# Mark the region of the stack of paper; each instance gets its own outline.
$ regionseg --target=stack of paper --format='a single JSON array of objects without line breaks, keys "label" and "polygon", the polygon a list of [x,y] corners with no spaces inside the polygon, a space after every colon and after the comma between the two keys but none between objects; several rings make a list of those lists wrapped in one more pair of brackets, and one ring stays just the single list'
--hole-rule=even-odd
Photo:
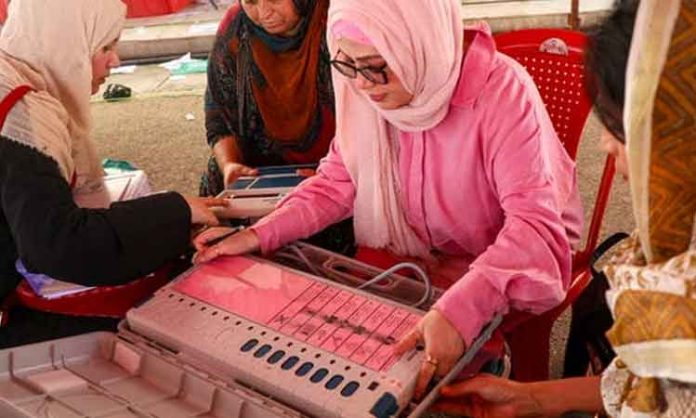
[{"label": "stack of paper", "polygon": [[47,299],[53,299],[85,291],[93,288],[57,280],[45,275],[37,273],[29,273],[20,259],[16,263],[16,269],[27,281],[37,295]]},{"label": "stack of paper", "polygon": [[118,173],[105,176],[105,182],[111,201],[113,202],[130,200],[152,194],[152,189],[148,179],[144,172],[140,170]]}]

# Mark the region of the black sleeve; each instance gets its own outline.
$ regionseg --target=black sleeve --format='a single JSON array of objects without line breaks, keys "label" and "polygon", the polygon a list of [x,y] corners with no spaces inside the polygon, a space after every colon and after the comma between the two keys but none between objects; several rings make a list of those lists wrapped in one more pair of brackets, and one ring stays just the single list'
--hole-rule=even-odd
[{"label": "black sleeve", "polygon": [[190,210],[182,196],[175,193],[165,193],[126,202],[114,203],[107,209],[82,209],[75,204],[68,184],[60,174],[57,164],[50,158],[24,145],[2,138],[0,142],[0,202],[20,257],[30,271],[41,273],[63,280],[85,285],[118,285],[150,273],[167,261],[185,252],[190,242]]}]

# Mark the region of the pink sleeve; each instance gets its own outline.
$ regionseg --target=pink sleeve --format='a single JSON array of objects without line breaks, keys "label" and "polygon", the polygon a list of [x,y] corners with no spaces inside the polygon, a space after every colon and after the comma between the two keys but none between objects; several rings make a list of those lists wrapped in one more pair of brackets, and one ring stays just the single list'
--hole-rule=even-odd
[{"label": "pink sleeve", "polygon": [[568,170],[569,160],[558,161],[556,156],[564,154],[556,153],[559,143],[537,91],[529,92],[519,80],[508,80],[492,95],[490,104],[482,103],[488,110],[483,110],[483,152],[488,180],[497,194],[505,217],[503,226],[494,242],[471,265],[469,271],[446,292],[435,306],[457,328],[468,346],[496,313],[506,313],[510,308],[538,314],[557,306],[564,298],[569,282],[571,267],[571,248],[562,215],[568,202],[568,196],[563,196],[563,191],[574,186],[574,169]]},{"label": "pink sleeve", "polygon": [[252,227],[260,239],[262,253],[269,253],[290,242],[310,236],[337,222],[345,219],[352,215],[353,206],[355,195],[355,189],[351,178],[345,167],[336,142],[334,140],[327,155],[321,162],[316,175],[306,180],[294,191],[281,201],[275,211],[263,218]]}]

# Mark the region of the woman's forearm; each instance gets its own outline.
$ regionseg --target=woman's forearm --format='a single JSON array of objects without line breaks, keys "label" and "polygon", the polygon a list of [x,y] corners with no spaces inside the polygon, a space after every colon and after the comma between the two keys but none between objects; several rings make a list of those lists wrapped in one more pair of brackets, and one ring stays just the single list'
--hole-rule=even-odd
[{"label": "woman's forearm", "polygon": [[236,140],[233,136],[225,136],[218,140],[213,147],[213,153],[219,167],[222,171],[227,163],[237,162],[241,162],[242,156],[238,146]]},{"label": "woman's forearm", "polygon": [[599,413],[603,411],[603,403],[601,393],[601,377],[593,377],[574,378],[551,381],[530,383],[529,387],[531,395],[541,407],[543,416],[548,417],[557,417],[569,412],[575,411],[580,412]]}]

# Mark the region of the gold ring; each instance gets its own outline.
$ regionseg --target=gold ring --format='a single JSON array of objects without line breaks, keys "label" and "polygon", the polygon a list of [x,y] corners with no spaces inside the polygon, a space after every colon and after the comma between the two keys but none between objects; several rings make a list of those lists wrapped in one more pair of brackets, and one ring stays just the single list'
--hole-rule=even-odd
[{"label": "gold ring", "polygon": [[424,358],[424,362],[429,364],[437,368],[439,365],[439,360],[438,360],[434,358],[430,355],[427,355],[425,359]]}]

